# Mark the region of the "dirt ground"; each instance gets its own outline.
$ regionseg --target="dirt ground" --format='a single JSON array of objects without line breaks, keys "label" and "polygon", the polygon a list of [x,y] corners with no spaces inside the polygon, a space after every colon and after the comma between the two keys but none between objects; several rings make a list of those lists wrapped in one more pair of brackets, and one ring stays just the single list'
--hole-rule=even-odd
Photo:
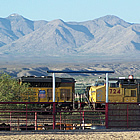
[{"label": "dirt ground", "polygon": [[68,131],[48,131],[19,131],[21,132],[15,131],[11,132],[1,131],[0,134],[0,140],[94,140],[92,139],[101,140],[110,140],[108,139],[115,140],[139,140],[140,138],[140,129],[127,130],[117,129],[118,130],[108,129],[109,130],[103,129],[105,130],[84,130],[72,131],[74,130]]}]

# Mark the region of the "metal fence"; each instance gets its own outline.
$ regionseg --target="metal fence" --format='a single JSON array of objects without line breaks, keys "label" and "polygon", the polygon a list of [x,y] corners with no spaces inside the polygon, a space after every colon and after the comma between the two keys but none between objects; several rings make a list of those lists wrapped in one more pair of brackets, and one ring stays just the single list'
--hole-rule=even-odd
[{"label": "metal fence", "polygon": [[58,103],[36,102],[0,102],[0,131],[2,130],[9,131],[16,130],[20,131],[25,130],[43,130],[56,129],[63,130],[84,129],[109,128],[139,128],[140,126],[140,104],[138,103],[106,103],[106,107],[105,110],[101,109],[96,110],[92,110],[87,107],[88,108],[83,108],[82,102],[78,104],[79,108],[77,109],[67,108],[68,103],[63,103],[64,106],[62,108],[62,103]]},{"label": "metal fence", "polygon": [[106,103],[106,128],[136,128],[140,127],[140,103]]},{"label": "metal fence", "polygon": [[82,103],[81,103],[77,106],[81,107],[77,109],[67,108],[65,107],[69,103],[63,103],[64,107],[62,108],[62,103],[58,103],[36,102],[0,102],[0,130],[5,130],[9,131],[16,130],[22,131],[23,130],[39,130],[58,129],[63,130],[84,129],[95,129],[96,127],[100,127],[104,128],[105,126],[105,110],[99,110],[83,109],[82,107]]}]

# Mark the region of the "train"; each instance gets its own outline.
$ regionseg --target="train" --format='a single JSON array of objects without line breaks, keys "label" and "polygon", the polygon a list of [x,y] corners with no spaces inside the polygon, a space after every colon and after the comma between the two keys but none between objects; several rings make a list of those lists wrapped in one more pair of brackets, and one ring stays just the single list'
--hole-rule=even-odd
[{"label": "train", "polygon": [[[19,78],[19,82],[20,84],[24,83],[28,83],[29,84],[29,88],[32,88],[33,92],[33,93],[29,95],[28,93],[23,95],[21,95],[24,102],[53,102],[53,80],[52,76],[43,76],[39,77],[33,76],[23,76]],[[60,104],[58,105],[62,107],[65,106],[69,108],[72,108],[74,98],[75,90],[75,79],[71,78],[63,78],[55,77],[55,102],[58,102],[62,104]],[[64,103],[65,101],[65,104],[62,103]]]},{"label": "train", "polygon": [[[109,84],[108,91],[108,102],[114,103],[118,102],[125,103],[129,102],[129,103],[133,102],[134,103],[140,102],[140,79],[136,79],[131,75],[127,77],[111,78],[109,78],[109,81],[108,86]],[[87,87],[86,92],[88,98],[90,103],[93,108],[103,108],[105,107],[106,97],[106,86],[105,77],[104,79],[100,78],[101,79],[97,79],[94,85],[90,86]]]},{"label": "train", "polygon": [[[106,85],[105,78],[100,78],[96,80],[94,85],[88,86],[87,87],[83,96],[84,100],[80,98],[77,101],[75,98],[76,93],[75,92],[75,82],[76,82],[74,78],[63,78],[55,77],[55,87],[56,85],[55,92],[55,102],[60,103],[61,103],[60,107],[66,107],[70,109],[77,108],[78,108],[78,102],[81,102],[82,106],[82,107],[87,106],[91,107],[92,109],[101,108],[105,108],[106,96]],[[108,99],[109,102],[140,102],[140,79],[137,79],[132,76],[129,76],[129,78],[122,77],[116,78],[109,78]],[[53,80],[52,76],[43,76],[39,77],[33,76],[24,76],[19,79],[20,83],[20,84],[25,83],[29,83],[29,88],[31,88],[35,91],[32,95],[26,94],[22,95],[23,99],[23,101],[28,102],[28,101],[35,102],[53,102]]]}]

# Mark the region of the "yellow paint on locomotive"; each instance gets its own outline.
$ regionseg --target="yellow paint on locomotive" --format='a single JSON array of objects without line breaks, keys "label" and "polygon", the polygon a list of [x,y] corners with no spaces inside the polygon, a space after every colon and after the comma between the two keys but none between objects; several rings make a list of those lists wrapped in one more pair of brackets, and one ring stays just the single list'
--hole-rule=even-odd
[{"label": "yellow paint on locomotive", "polygon": [[[109,87],[109,93],[108,93],[109,95],[108,100],[109,98],[109,102],[123,102],[123,89],[119,87],[113,88]],[[106,94],[106,93],[105,92],[105,94]]]},{"label": "yellow paint on locomotive", "polygon": [[[123,88],[121,86],[119,87],[109,87],[109,94],[108,96],[109,102],[137,102],[137,88],[133,89],[135,88],[131,89],[127,89]],[[96,103],[96,102],[100,103],[98,102],[105,102],[106,100],[106,86],[104,85],[102,86],[91,86],[89,92],[89,101],[92,102]]]},{"label": "yellow paint on locomotive", "polygon": [[137,102],[138,98],[137,93],[137,88],[135,89],[125,89],[124,92],[124,102]]},{"label": "yellow paint on locomotive", "polygon": [[104,86],[92,86],[89,91],[89,101],[92,102],[104,102],[105,100],[105,93],[104,95],[105,90]]},{"label": "yellow paint on locomotive", "polygon": [[[22,95],[23,101],[28,102],[28,101],[33,102],[53,102],[52,92],[53,92],[52,88],[50,87],[44,88],[46,87],[32,87],[32,88],[34,92],[32,95],[28,94],[29,93]],[[72,102],[73,98],[72,87],[57,87],[59,88],[55,88],[55,98],[56,102]],[[40,91],[44,91],[44,94],[40,96],[39,93]]]},{"label": "yellow paint on locomotive", "polygon": [[[30,76],[24,77],[24,76],[20,78],[19,81],[20,84],[24,83],[28,83],[29,84],[29,88],[32,89],[33,92],[24,93],[21,93],[21,97],[24,103],[25,102],[53,102],[53,90],[52,81],[53,81],[51,76],[46,76],[48,77],[43,76],[39,77],[34,76]],[[63,78],[55,77],[56,86],[55,89],[55,102],[73,102],[73,97],[75,92],[74,89],[75,80],[72,78]]]}]

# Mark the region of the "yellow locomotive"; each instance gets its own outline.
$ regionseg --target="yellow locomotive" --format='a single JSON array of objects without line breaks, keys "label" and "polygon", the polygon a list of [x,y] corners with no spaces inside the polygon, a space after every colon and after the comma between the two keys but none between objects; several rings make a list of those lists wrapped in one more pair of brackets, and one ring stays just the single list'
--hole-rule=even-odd
[{"label": "yellow locomotive", "polygon": [[[111,102],[140,102],[140,79],[133,79],[133,77],[129,78],[122,77],[118,78],[110,78],[109,81],[108,101]],[[103,107],[104,107],[106,99],[106,88],[105,79],[98,79],[93,86],[91,86],[87,87],[86,93],[88,97],[89,101],[92,105],[94,108]]]},{"label": "yellow locomotive", "polygon": [[[108,96],[109,102],[140,102],[140,79],[128,78],[120,77],[122,78],[109,78],[109,85],[108,92],[109,92]],[[28,76],[26,77],[21,77],[20,79],[20,83],[29,83],[31,89],[32,88],[34,92],[35,93],[31,94],[27,93],[27,94],[22,95],[23,101],[28,102],[53,102],[53,89],[52,85],[53,83],[53,79],[51,76],[41,77],[32,76]],[[74,98],[75,98],[75,79],[71,78],[63,78],[55,77],[55,87],[56,85],[55,92],[55,102],[57,102],[62,103],[61,105],[64,106],[69,106],[71,109],[73,106],[73,102],[76,106],[78,104],[77,103]],[[103,108],[105,107],[106,95],[106,90],[105,79],[97,79],[94,85],[93,86],[89,86],[86,88],[85,99],[86,101],[82,104],[84,105],[88,103],[95,109],[96,108]],[[64,103],[62,102],[66,102],[69,104],[63,104]],[[82,100],[78,101],[81,102],[81,101]]]},{"label": "yellow locomotive", "polygon": [[[42,76],[43,77],[30,76],[24,77],[24,76],[19,79],[19,80],[21,84],[24,83],[29,83],[30,89],[31,87],[34,92],[34,93],[30,95],[28,93],[23,95],[22,94],[23,101],[28,102],[28,101],[33,102],[53,102],[53,91],[52,84],[53,80],[51,76],[46,76],[48,77]],[[72,78],[60,78],[56,77],[55,80],[55,99],[56,102],[66,102],[71,103],[67,105],[69,105],[72,104],[74,95],[75,84],[75,80]]]}]

